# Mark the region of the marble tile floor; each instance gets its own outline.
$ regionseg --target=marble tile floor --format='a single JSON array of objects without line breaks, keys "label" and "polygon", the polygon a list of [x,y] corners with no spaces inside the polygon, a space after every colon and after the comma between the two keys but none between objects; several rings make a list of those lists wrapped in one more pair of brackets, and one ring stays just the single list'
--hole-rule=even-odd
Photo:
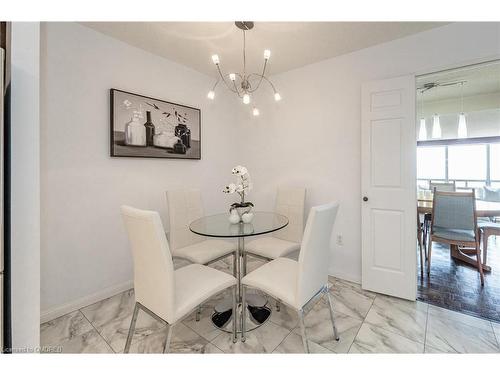
[{"label": "marble tile floor", "polygon": [[[340,341],[334,341],[327,303],[322,297],[310,306],[305,322],[311,353],[500,353],[500,324],[455,312],[421,302],[410,302],[362,290],[359,285],[331,277],[331,294]],[[247,334],[246,342],[233,343],[230,335],[213,327],[209,319],[213,305],[224,296],[220,295],[205,303],[200,321],[196,322],[194,313],[175,325],[171,343],[171,353],[304,353],[296,313],[283,305],[278,313],[275,308],[275,301],[269,299],[273,312],[268,322]],[[119,353],[123,352],[134,304],[133,290],[129,290],[41,325],[41,346],[60,347],[62,353]],[[138,321],[131,349],[132,353],[161,353],[166,335],[165,326],[141,312]],[[214,267],[230,273],[228,262],[220,261]],[[248,269],[252,270],[261,265],[260,261],[249,258]]]}]

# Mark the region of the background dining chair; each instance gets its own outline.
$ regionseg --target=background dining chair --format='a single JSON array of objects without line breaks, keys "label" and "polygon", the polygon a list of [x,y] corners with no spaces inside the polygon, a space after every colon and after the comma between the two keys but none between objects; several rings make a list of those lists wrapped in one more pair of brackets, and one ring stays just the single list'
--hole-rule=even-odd
[{"label": "background dining chair", "polygon": [[[173,262],[169,247],[159,214],[153,211],[141,210],[122,205],[121,209],[132,250],[134,269],[134,285],[135,305],[124,352],[129,352],[139,310],[142,310],[154,318],[164,323],[168,327],[168,331],[164,346],[164,352],[168,352],[174,325],[204,301],[228,288],[233,287],[233,311],[236,311],[236,278],[231,275],[203,265],[193,264],[174,270]],[[233,322],[233,341],[236,342],[236,313]]]},{"label": "background dining chair", "polygon": [[277,193],[275,207],[275,212],[283,215],[288,218],[289,224],[284,228],[273,233],[272,235],[259,238],[248,242],[245,246],[245,252],[258,257],[270,260],[285,256],[295,251],[299,250],[304,228],[304,211],[306,188],[279,188]]},{"label": "background dining chair", "polygon": [[[331,203],[311,208],[304,232],[298,261],[287,258],[278,258],[271,261],[245,276],[242,280],[242,306],[245,306],[246,288],[256,288],[278,299],[298,312],[304,349],[308,353],[309,349],[304,322],[304,307],[320,293],[326,294],[329,306],[335,340],[339,340],[338,334],[335,324],[331,299],[328,284],[328,268],[330,264],[330,243],[333,225],[339,207],[338,203]],[[242,309],[241,327],[242,333],[241,340],[245,342],[246,320],[246,309]]]},{"label": "background dining chair", "polygon": [[201,195],[199,189],[189,189],[187,190],[171,190],[167,191],[167,199],[170,229],[169,238],[173,256],[185,259],[193,263],[207,265],[235,253],[235,244],[231,242],[218,239],[206,239],[190,231],[189,226],[191,222],[204,216]]},{"label": "background dining chair", "polygon": [[[431,192],[438,191],[443,191],[452,192],[456,191],[456,181],[446,182],[435,182],[429,181],[429,188]],[[423,244],[425,250],[427,247],[428,237],[432,215],[432,214],[428,213],[424,214],[423,227]],[[427,260],[427,251],[425,251],[425,256]]]},{"label": "background dining chair", "polygon": [[456,191],[456,185],[455,181],[449,182],[432,182],[432,180],[429,184],[429,187],[432,192],[436,189],[436,190],[441,191],[453,192]]},{"label": "background dining chair", "polygon": [[[231,242],[219,239],[207,239],[190,231],[189,226],[191,222],[204,216],[201,194],[200,190],[196,189],[167,190],[167,201],[169,217],[170,231],[170,242],[173,256],[179,258],[185,259],[193,263],[207,265],[218,261],[232,254],[233,256],[233,276],[236,276],[236,253],[235,244]],[[196,314],[196,321],[200,321],[201,311],[201,305]]]},{"label": "background dining chair", "polygon": [[475,206],[475,195],[474,191],[466,192],[447,192],[435,190],[433,200],[432,218],[428,252],[428,266],[427,273],[430,275],[432,249],[432,241],[448,244],[454,246],[470,247],[476,249],[476,257],[481,280],[481,285],[484,285],[484,278],[481,257],[481,252]]},{"label": "background dining chair", "polygon": [[493,222],[488,221],[478,222],[479,234],[479,242],[481,242],[481,237],[483,241],[483,264],[485,265],[487,264],[487,260],[488,240],[490,236],[500,236],[500,223]]}]

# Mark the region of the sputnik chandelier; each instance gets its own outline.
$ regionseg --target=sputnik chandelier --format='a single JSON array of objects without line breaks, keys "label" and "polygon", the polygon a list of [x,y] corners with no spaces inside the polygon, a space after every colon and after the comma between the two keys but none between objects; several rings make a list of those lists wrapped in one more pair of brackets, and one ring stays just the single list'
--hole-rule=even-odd
[{"label": "sputnik chandelier", "polygon": [[[254,24],[253,22],[245,21],[235,22],[235,24],[243,33],[243,71],[240,73],[234,73],[224,74],[221,69],[219,56],[215,54],[212,56],[212,60],[216,67],[219,74],[219,77],[214,85],[207,95],[208,98],[212,100],[215,98],[215,89],[221,81],[228,89],[234,93],[247,105],[252,102],[252,94],[260,88],[262,81],[266,81],[269,84],[273,91],[275,101],[281,101],[281,96],[277,91],[274,85],[265,74],[268,61],[270,60],[271,51],[267,49],[264,52],[264,61],[262,71],[262,73],[247,73],[246,68],[246,37],[245,33],[253,28]],[[253,102],[253,107],[252,114],[255,116],[259,116],[260,112]]]}]

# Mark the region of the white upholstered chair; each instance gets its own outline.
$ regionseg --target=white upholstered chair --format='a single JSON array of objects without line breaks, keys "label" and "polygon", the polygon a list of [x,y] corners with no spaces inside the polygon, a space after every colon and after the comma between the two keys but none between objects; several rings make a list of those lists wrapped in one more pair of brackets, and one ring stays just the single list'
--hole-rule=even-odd
[{"label": "white upholstered chair", "polygon": [[[166,324],[168,331],[164,347],[164,352],[168,352],[174,323],[175,324],[209,298],[221,292],[227,288],[233,288],[233,311],[236,311],[236,277],[203,265],[194,264],[175,270],[167,239],[158,212],[141,210],[126,206],[121,207],[122,212],[132,251],[134,266],[134,279],[135,305],[124,352],[129,352],[139,310],[142,310],[158,320]],[[236,318],[233,318],[233,341],[236,341]]]},{"label": "white upholstered chair", "polygon": [[262,237],[245,244],[245,252],[255,256],[270,260],[285,256],[299,249],[302,238],[304,226],[304,210],[306,189],[302,188],[279,188],[276,199],[275,212],[286,216],[289,220],[289,224],[284,228],[274,233],[270,236]]},{"label": "white upholstered chair", "polygon": [[190,231],[189,224],[193,221],[200,218],[204,215],[200,191],[196,189],[191,189],[187,190],[171,190],[167,191],[167,197],[170,227],[170,243],[173,256],[186,259],[193,263],[207,265],[235,253],[235,244],[231,242],[218,239],[206,239]]},{"label": "white upholstered chair", "polygon": [[[330,255],[330,241],[334,222],[339,207],[338,203],[331,203],[311,208],[304,232],[298,261],[287,258],[278,258],[267,263],[245,276],[242,280],[242,305],[245,306],[245,291],[247,287],[258,289],[281,301],[298,312],[304,349],[308,353],[309,349],[304,322],[304,307],[321,292],[326,294],[330,309],[330,314],[335,340],[339,339],[334,320],[332,305],[328,285],[328,271]],[[245,330],[246,309],[243,309],[241,321],[242,341],[245,341]]]}]

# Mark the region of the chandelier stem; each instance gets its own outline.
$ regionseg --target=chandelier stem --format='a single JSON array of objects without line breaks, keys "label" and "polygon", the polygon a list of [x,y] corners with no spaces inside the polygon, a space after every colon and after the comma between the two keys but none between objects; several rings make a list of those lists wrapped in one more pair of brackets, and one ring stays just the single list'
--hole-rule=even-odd
[{"label": "chandelier stem", "polygon": [[243,31],[243,72],[244,80],[246,77],[246,37],[244,29]]}]

